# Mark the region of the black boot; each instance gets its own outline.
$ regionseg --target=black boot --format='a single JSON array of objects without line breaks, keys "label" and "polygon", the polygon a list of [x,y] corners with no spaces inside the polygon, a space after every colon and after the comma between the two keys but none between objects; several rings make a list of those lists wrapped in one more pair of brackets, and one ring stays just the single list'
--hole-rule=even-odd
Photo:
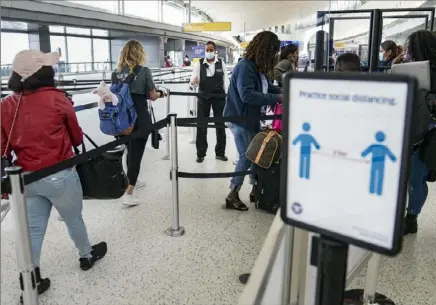
[{"label": "black boot", "polygon": [[92,249],[91,253],[92,257],[90,258],[80,258],[80,268],[84,271],[86,271],[92,268],[96,262],[103,258],[106,255],[107,251],[107,246],[106,242],[102,242],[93,246],[92,245]]},{"label": "black boot", "polygon": [[[37,267],[35,269],[35,276],[37,287],[38,295],[40,295],[42,294],[49,289],[51,283],[50,279],[46,278],[41,278],[40,269],[41,268]],[[23,303],[23,297],[21,295],[20,299],[20,302]]]},{"label": "black boot", "polygon": [[232,190],[228,195],[226,198],[226,209],[232,209],[240,211],[247,211],[248,209],[248,207],[240,200],[238,191],[234,190]]},{"label": "black boot", "polygon": [[415,215],[407,214],[404,221],[404,236],[409,234],[413,234],[417,233],[418,227],[417,220],[417,216]]},{"label": "black boot", "polygon": [[252,189],[249,196],[250,200],[251,204],[252,203],[256,202],[256,196],[257,186],[255,185],[253,185]]}]

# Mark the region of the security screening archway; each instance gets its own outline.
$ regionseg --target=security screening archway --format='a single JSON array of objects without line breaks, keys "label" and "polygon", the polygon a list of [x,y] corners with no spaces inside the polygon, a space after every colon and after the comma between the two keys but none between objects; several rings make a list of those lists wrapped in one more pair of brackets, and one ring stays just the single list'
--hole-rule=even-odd
[{"label": "security screening archway", "polygon": [[[382,39],[383,19],[405,19],[409,20],[424,19],[424,29],[434,31],[435,8],[418,7],[420,8],[387,9],[365,10],[324,11],[318,11],[317,14],[318,21],[317,26],[323,26],[329,23],[329,34],[321,30],[317,32],[317,40],[315,52],[315,71],[330,71],[331,65],[327,64],[333,50],[335,31],[335,21],[342,20],[362,20],[369,19],[368,42],[369,55],[367,59],[361,57],[361,61],[368,61],[368,66],[362,70],[372,72],[385,69],[387,67],[379,67],[379,47]],[[397,13],[408,13],[402,15]],[[344,15],[352,15],[350,16],[342,16]]]},{"label": "security screening archway", "polygon": [[[411,111],[416,90],[416,80],[407,76],[383,74],[329,73],[290,73],[284,77],[283,154],[283,172],[281,182],[281,217],[286,224],[321,235],[312,237],[311,264],[317,267],[317,273],[315,305],[350,305],[361,304],[361,298],[353,299],[345,292],[347,264],[347,258],[352,245],[378,253],[392,256],[400,253],[403,236],[403,219],[407,194],[408,169],[410,161],[410,125],[412,117]],[[375,254],[368,264],[365,304],[393,305],[391,300],[375,293],[379,255]]]}]

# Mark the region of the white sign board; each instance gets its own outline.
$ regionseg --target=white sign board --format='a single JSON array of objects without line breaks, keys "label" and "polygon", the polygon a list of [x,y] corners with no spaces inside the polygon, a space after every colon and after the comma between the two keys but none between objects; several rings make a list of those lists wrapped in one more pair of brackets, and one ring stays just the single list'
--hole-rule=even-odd
[{"label": "white sign board", "polygon": [[285,126],[287,132],[286,155],[287,178],[286,183],[286,222],[297,222],[307,229],[347,242],[370,248],[376,251],[388,254],[400,250],[395,237],[402,227],[397,221],[403,215],[405,194],[405,176],[408,159],[408,134],[405,138],[407,119],[409,85],[407,81],[377,81],[361,80],[325,79],[294,76],[288,80],[288,96],[290,101],[285,112],[288,116]]}]

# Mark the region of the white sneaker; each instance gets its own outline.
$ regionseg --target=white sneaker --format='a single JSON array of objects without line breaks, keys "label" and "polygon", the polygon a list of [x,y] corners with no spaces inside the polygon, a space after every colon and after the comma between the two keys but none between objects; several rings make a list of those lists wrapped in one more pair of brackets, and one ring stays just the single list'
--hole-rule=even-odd
[{"label": "white sneaker", "polygon": [[137,199],[135,199],[133,195],[131,195],[125,194],[123,197],[122,202],[123,200],[123,205],[128,206],[134,206],[139,205],[139,203]]},{"label": "white sneaker", "polygon": [[138,189],[141,188],[145,187],[145,183],[140,181],[137,181],[135,187],[136,188]]}]

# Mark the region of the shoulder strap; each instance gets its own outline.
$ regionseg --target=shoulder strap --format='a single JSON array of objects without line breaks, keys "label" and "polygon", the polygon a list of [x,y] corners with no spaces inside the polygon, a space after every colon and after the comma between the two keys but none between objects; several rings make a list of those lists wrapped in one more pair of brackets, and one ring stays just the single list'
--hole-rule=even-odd
[{"label": "shoulder strap", "polygon": [[154,111],[152,104],[152,102],[149,102],[150,114],[151,112],[152,118],[152,124],[156,123],[156,121]]},{"label": "shoulder strap", "polygon": [[15,112],[9,133],[4,153],[2,157],[7,157],[7,152],[9,148],[10,144],[11,134],[12,136],[13,131],[16,121],[18,113],[19,108],[22,100],[23,93],[21,93],[19,99],[18,103],[17,104]]},{"label": "shoulder strap", "polygon": [[128,75],[125,79],[123,83],[131,84],[134,80],[138,74],[139,74],[143,67],[138,65],[133,69],[133,72]]}]

